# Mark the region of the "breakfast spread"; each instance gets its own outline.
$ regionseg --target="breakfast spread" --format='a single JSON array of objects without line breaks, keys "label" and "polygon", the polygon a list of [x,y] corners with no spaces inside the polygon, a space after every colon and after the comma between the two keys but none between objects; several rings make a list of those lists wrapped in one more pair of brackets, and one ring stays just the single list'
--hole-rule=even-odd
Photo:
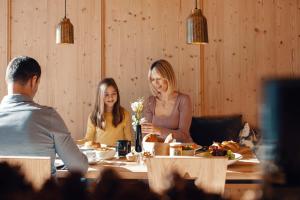
[{"label": "breakfast spread", "polygon": [[224,142],[220,143],[215,142],[211,145],[208,147],[202,147],[201,149],[197,150],[197,156],[202,156],[206,157],[211,156],[226,156],[230,159],[235,159],[235,155],[234,152],[237,152],[239,148],[239,146],[236,142],[232,141],[222,141]]}]

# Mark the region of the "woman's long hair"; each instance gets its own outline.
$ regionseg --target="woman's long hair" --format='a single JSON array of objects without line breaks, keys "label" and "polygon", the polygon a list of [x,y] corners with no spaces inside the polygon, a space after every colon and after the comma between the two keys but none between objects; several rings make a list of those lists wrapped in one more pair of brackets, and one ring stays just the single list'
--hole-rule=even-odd
[{"label": "woman's long hair", "polygon": [[117,100],[114,105],[113,108],[112,113],[113,117],[112,124],[116,127],[123,121],[124,117],[124,110],[120,105],[120,97],[118,88],[113,78],[104,78],[103,80],[99,82],[97,89],[97,93],[94,108],[92,112],[90,117],[93,124],[101,129],[105,130],[106,122],[104,115],[105,109],[104,99],[105,97],[105,90],[110,86],[111,86],[116,90],[117,94]]}]

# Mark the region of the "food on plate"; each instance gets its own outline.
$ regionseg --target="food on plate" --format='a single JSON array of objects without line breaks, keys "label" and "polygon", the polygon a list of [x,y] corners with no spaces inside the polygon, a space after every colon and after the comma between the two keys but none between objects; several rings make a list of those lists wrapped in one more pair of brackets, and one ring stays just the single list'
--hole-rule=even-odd
[{"label": "food on plate", "polygon": [[227,150],[231,150],[233,152],[238,152],[240,147],[241,146],[237,143],[231,140],[232,141],[223,141],[221,144],[221,146]]},{"label": "food on plate", "polygon": [[143,142],[163,142],[163,139],[156,134],[150,134],[152,133],[145,135],[143,139]]},{"label": "food on plate", "polygon": [[144,151],[142,155],[143,157],[144,158],[148,158],[152,157],[152,154],[149,152],[145,151],[145,153]]},{"label": "food on plate", "polygon": [[234,153],[230,150],[228,150],[222,146],[222,144],[215,142],[212,145],[207,148],[202,148],[206,151],[202,151],[201,153],[197,153],[197,156],[206,156],[204,157],[211,156],[226,156],[230,159],[235,159],[235,157]]},{"label": "food on plate", "polygon": [[182,143],[182,155],[185,156],[194,156],[195,154],[195,150],[198,146],[199,148],[199,146],[193,143]]},{"label": "food on plate", "polygon": [[216,143],[212,144],[214,145],[209,146],[209,152],[210,152],[212,156],[223,156],[227,155],[227,150],[221,146],[220,145],[216,145]]},{"label": "food on plate", "polygon": [[196,144],[192,143],[185,143],[187,144],[183,143],[182,145],[182,149],[183,151],[186,150],[195,150],[196,146]]},{"label": "food on plate", "polygon": [[127,161],[128,161],[132,162],[137,161],[138,155],[137,153],[131,152],[127,154],[126,153],[126,157]]},{"label": "food on plate", "polygon": [[226,156],[230,159],[234,159],[235,157],[235,156],[231,150],[228,150],[223,147],[220,145],[211,145],[209,148],[209,152],[210,152],[212,156]]},{"label": "food on plate", "polygon": [[90,141],[86,141],[88,142],[85,142],[84,146],[87,148],[100,148],[101,146],[101,144],[96,142]]},{"label": "food on plate", "polygon": [[100,148],[101,146],[101,144],[99,143],[94,142],[93,144],[92,142],[92,147],[95,148]]}]

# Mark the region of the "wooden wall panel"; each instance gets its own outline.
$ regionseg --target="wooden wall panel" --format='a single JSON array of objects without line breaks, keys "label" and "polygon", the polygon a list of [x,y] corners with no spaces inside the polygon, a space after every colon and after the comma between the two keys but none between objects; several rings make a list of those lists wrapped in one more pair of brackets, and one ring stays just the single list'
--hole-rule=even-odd
[{"label": "wooden wall panel", "polygon": [[226,0],[222,1],[214,0],[204,0],[204,12],[208,19],[210,42],[205,48],[205,58],[204,75],[206,78],[205,87],[203,115],[223,115],[237,113],[243,113],[245,120],[256,126],[258,123],[258,115],[261,98],[261,84],[263,80],[269,77],[274,77],[289,76],[287,77],[299,76],[300,65],[299,58],[299,37],[300,17],[299,0],[260,0],[256,1],[248,0],[244,1],[234,0]]},{"label": "wooden wall panel", "polygon": [[40,87],[35,100],[40,103],[44,102],[45,104],[47,101],[47,96],[50,94],[46,88],[47,80],[47,73],[45,73],[47,68],[47,56],[48,52],[47,43],[47,31],[51,30],[47,26],[47,1],[27,0],[22,1],[18,0],[12,0],[11,3],[11,53],[10,51],[11,56],[9,59],[19,55],[25,55],[30,56],[36,59],[40,64],[42,68],[42,77]]},{"label": "wooden wall panel", "polygon": [[261,93],[261,81],[270,76],[300,76],[300,0],[222,0],[200,0],[204,14],[207,18],[209,30],[209,44],[201,48],[196,45],[187,45],[185,39],[185,21],[194,6],[194,1],[178,0],[88,0],[68,1],[67,12],[75,29],[75,45],[55,45],[55,28],[64,14],[64,2],[60,0],[0,0],[0,76],[0,97],[6,95],[6,88],[4,80],[5,68],[10,57],[22,54],[36,57],[42,66],[42,79],[39,91],[35,100],[42,104],[55,107],[61,114],[75,138],[79,138],[84,135],[87,117],[92,108],[95,96],[96,86],[101,77],[110,76],[116,79],[121,91],[122,104],[129,109],[129,103],[138,97],[142,96],[146,97],[150,94],[147,79],[148,69],[152,62],[161,58],[167,59],[174,67],[178,81],[178,87],[180,91],[187,93],[192,96],[194,115],[218,115],[236,113],[243,113],[245,120],[257,126]]},{"label": "wooden wall panel", "polygon": [[167,59],[173,66],[177,77],[179,90],[189,94],[192,98],[195,114],[199,109],[199,79],[200,75],[199,68],[199,55],[200,53],[199,46],[187,45],[185,37],[185,21],[194,6],[194,1],[172,0],[161,1],[157,0],[106,0],[105,5],[105,69],[106,75],[115,78],[120,88],[122,103],[125,107],[129,109],[129,103],[142,96],[146,98],[150,94],[147,79],[148,70],[151,64],[158,59]]},{"label": "wooden wall panel", "polygon": [[80,138],[84,136],[86,127],[87,118],[92,109],[97,84],[101,77],[101,1],[93,0],[67,1],[67,14],[74,26],[75,38],[75,43],[70,45],[59,45],[55,44],[55,28],[64,15],[64,2],[59,0],[13,0],[11,4],[12,8],[12,31],[11,36],[12,40],[11,47],[11,51],[12,57],[19,55],[28,55],[37,59],[41,65],[42,69],[42,77],[40,87],[35,100],[42,104],[55,107],[62,116],[74,138]]}]

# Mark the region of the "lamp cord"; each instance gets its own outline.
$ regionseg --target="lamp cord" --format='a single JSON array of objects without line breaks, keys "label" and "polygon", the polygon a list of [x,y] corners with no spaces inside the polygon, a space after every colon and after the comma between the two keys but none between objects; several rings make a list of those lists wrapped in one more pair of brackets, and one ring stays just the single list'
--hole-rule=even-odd
[{"label": "lamp cord", "polygon": [[65,19],[66,17],[66,0],[65,1]]}]

